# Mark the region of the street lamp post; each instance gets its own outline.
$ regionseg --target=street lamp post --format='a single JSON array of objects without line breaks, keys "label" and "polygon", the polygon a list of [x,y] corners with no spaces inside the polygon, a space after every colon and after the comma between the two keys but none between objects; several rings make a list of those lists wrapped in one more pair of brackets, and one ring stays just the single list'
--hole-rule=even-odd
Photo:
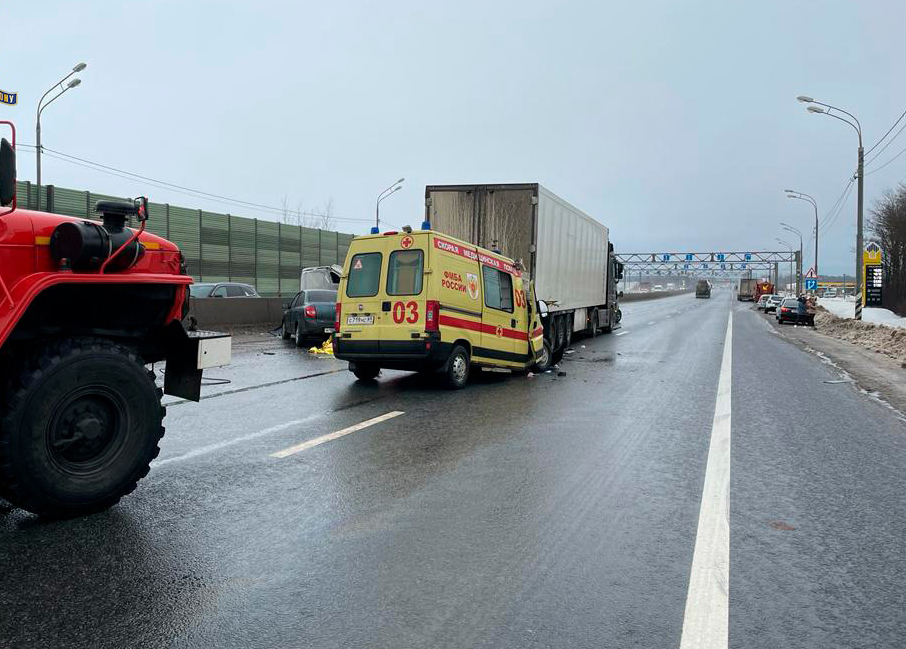
[{"label": "street lamp post", "polygon": [[401,178],[393,183],[379,194],[376,201],[376,220],[374,228],[372,228],[372,233],[377,235],[380,231],[379,206],[380,202],[402,188],[401,185],[405,180],[405,178]]},{"label": "street lamp post", "polygon": [[814,209],[815,221],[815,260],[814,264],[815,276],[818,276],[818,235],[819,222],[817,202],[813,197],[807,194],[793,190],[787,189],[785,191],[788,198],[802,200],[811,203]]},{"label": "street lamp post", "polygon": [[[798,96],[796,100],[808,104],[807,111],[811,113],[824,114],[846,123],[853,127],[858,136],[858,159],[856,176],[858,184],[857,195],[857,210],[856,255],[856,294],[855,319],[862,320],[863,294],[863,271],[862,267],[863,239],[864,153],[861,125],[858,119],[852,114],[844,110],[822,102],[817,101],[807,96]],[[832,110],[847,116],[853,121],[835,114]]]},{"label": "street lamp post", "polygon": [[[800,261],[802,259],[803,251],[803,240],[801,231],[787,224],[780,222],[780,225],[786,230],[797,234],[800,240],[799,257]],[[801,278],[801,272],[797,272],[796,277],[796,287],[797,295],[802,293]],[[817,250],[817,242],[816,244],[816,252]]]},{"label": "street lamp post", "polygon": [[[792,245],[776,237],[775,240],[783,245],[787,246],[792,254],[794,254],[794,250]],[[797,272],[795,277],[796,287],[796,292],[797,296],[800,293],[799,288],[799,273]],[[794,275],[793,267],[794,265],[792,260],[790,263],[790,279],[792,284],[794,279],[793,275]]]},{"label": "street lamp post", "polygon": [[[41,154],[42,150],[41,137],[41,127],[40,122],[41,114],[44,109],[68,90],[77,87],[82,81],[77,78],[72,80],[63,87],[63,83],[73,75],[83,70],[87,67],[87,63],[81,62],[72,68],[69,73],[45,92],[40,99],[38,105],[36,115],[36,181],[38,198],[37,209],[40,210],[41,206]],[[60,92],[55,95],[45,104],[44,101],[48,94],[60,87]]]}]

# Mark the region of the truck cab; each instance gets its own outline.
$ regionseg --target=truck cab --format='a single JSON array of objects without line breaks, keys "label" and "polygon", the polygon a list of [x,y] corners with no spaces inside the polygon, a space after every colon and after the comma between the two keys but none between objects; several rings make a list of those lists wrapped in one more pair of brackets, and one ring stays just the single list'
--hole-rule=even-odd
[{"label": "truck cab", "polygon": [[332,346],[337,359],[349,361],[349,369],[361,380],[373,380],[383,368],[440,374],[451,388],[464,388],[471,367],[488,367],[522,371],[532,368],[542,372],[550,364],[550,345],[544,338],[541,316],[531,283],[512,259],[431,230],[412,231],[408,229],[358,237],[351,242],[339,284]]}]

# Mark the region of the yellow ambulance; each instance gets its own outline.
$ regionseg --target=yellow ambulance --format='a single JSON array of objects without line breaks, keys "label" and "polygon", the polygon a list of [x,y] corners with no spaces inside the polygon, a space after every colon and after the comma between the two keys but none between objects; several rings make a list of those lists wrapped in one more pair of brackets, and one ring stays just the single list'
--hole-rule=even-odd
[{"label": "yellow ambulance", "polygon": [[544,336],[533,288],[517,263],[499,254],[431,230],[412,231],[408,226],[401,232],[394,231],[356,237],[350,244],[338,289],[333,344],[335,357],[349,362],[349,369],[361,380],[373,380],[383,368],[438,373],[452,389],[465,386],[471,366],[505,368],[518,372],[547,370],[552,352]]}]

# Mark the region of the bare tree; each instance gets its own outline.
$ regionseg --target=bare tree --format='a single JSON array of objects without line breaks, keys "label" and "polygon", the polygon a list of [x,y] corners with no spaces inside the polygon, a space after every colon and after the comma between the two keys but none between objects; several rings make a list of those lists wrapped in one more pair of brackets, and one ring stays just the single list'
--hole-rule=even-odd
[{"label": "bare tree", "polygon": [[281,217],[282,223],[317,229],[331,230],[335,227],[334,204],[333,198],[331,198],[324,204],[322,208],[312,211],[306,211],[301,200],[296,204],[295,210],[290,208],[288,198],[284,196],[281,202]]}]

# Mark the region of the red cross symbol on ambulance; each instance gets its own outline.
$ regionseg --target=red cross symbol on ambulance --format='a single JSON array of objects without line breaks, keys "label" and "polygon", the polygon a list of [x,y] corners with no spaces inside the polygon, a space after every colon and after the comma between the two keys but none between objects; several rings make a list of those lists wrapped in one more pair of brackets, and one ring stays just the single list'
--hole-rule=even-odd
[{"label": "red cross symbol on ambulance", "polygon": [[413,239],[409,236],[407,235],[401,240],[401,244],[402,248],[406,249],[410,248],[413,243]]}]

